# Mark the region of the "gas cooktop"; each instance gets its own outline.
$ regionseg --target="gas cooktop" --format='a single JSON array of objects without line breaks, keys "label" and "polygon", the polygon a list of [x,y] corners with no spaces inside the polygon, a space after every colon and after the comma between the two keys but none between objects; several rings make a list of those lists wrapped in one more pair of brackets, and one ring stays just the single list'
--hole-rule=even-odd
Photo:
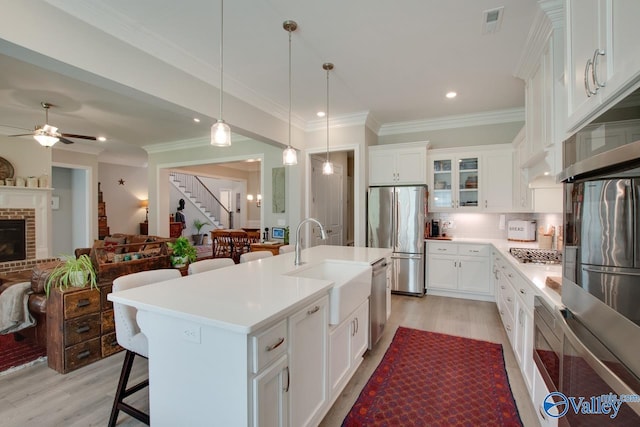
[{"label": "gas cooktop", "polygon": [[546,249],[516,248],[510,248],[509,253],[521,263],[546,264],[562,264],[562,253],[556,250]]}]

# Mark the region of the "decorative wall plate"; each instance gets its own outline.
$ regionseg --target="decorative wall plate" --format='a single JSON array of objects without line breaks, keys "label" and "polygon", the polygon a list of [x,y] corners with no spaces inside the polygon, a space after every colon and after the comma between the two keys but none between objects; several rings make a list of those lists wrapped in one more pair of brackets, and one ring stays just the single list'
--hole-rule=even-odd
[{"label": "decorative wall plate", "polygon": [[14,175],[14,169],[11,163],[7,160],[1,157],[0,158],[0,179],[12,178]]}]

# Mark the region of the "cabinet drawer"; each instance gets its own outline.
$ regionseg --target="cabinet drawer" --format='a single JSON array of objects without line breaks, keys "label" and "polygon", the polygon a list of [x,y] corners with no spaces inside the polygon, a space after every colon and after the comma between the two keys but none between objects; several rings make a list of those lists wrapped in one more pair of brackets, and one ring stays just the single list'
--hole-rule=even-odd
[{"label": "cabinet drawer", "polygon": [[513,288],[507,284],[504,283],[500,285],[501,289],[500,290],[504,309],[509,312],[509,314],[512,318],[515,311],[515,294]]},{"label": "cabinet drawer", "polygon": [[120,351],[124,349],[117,342],[116,333],[114,332],[109,334],[103,335],[101,338],[101,354],[103,358]]},{"label": "cabinet drawer", "polygon": [[462,244],[458,246],[458,252],[460,255],[473,256],[480,256],[485,257],[489,256],[490,251],[488,245],[472,245]]},{"label": "cabinet drawer", "polygon": [[101,358],[101,347],[100,338],[95,338],[93,339],[70,347],[64,350],[64,370],[67,372],[92,363]]},{"label": "cabinet drawer", "polygon": [[253,373],[257,373],[281,355],[286,353],[288,345],[287,340],[287,327],[286,320],[284,320],[263,332],[251,337],[252,344],[253,362],[252,366]]},{"label": "cabinet drawer", "polygon": [[64,318],[69,319],[92,313],[99,312],[100,310],[100,292],[92,289],[86,289],[88,290],[77,292],[65,293],[63,297],[64,299]]},{"label": "cabinet drawer", "polygon": [[431,243],[431,241],[428,245],[429,249],[429,253],[436,254],[452,254],[454,255],[458,253],[458,245],[449,243]]},{"label": "cabinet drawer", "polygon": [[113,303],[107,299],[107,295],[112,292],[112,284],[108,284],[110,285],[100,286],[101,302],[101,309],[104,310],[111,310],[113,307]]},{"label": "cabinet drawer", "polygon": [[73,345],[99,336],[101,331],[100,316],[100,312],[86,316],[80,317],[65,321],[64,326],[64,343],[65,347]]},{"label": "cabinet drawer", "polygon": [[114,314],[113,310],[110,310],[101,312],[101,330],[102,334],[106,334],[115,331],[115,327]]}]

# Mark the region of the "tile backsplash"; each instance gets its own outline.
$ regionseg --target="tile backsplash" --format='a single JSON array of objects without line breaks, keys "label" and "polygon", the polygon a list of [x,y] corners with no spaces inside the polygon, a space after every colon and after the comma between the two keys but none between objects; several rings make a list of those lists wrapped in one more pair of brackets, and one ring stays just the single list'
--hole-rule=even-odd
[{"label": "tile backsplash", "polygon": [[[441,230],[441,233],[445,233],[449,236],[461,238],[476,238],[499,239],[507,239],[507,234],[506,224],[511,220],[536,220],[538,229],[542,225],[546,229],[550,226],[554,226],[557,231],[562,224],[562,214],[522,213],[509,213],[505,214],[483,213],[429,213],[427,217],[430,222],[433,219],[440,219],[441,224],[448,221],[453,222],[453,228]],[[501,228],[501,215],[504,215],[504,228]]]}]

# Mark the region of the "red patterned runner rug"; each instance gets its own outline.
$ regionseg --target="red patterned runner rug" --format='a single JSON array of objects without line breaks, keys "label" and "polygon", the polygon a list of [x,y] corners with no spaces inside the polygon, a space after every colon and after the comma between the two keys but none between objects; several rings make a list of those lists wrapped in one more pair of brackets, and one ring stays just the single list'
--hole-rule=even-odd
[{"label": "red patterned runner rug", "polygon": [[26,339],[22,341],[15,341],[13,334],[0,335],[0,375],[10,372],[17,368],[39,360],[43,360],[47,353],[45,348],[33,343]]},{"label": "red patterned runner rug", "polygon": [[399,327],[389,348],[344,421],[343,427],[371,426],[522,426],[509,384],[505,368],[502,346],[494,343],[407,328]]}]

